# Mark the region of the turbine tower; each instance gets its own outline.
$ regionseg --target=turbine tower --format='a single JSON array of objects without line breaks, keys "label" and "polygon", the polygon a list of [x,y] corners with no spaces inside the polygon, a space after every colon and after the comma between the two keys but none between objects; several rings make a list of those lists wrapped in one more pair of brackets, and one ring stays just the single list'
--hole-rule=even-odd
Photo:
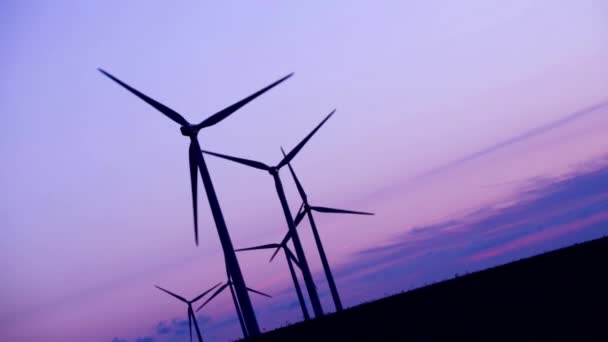
[{"label": "turbine tower", "polygon": [[[300,210],[296,216],[294,224],[297,227],[306,214],[308,218],[314,238],[328,283],[333,300],[337,311],[342,311],[343,307],[341,301],[329,264],[327,257],[320,238],[314,218],[312,214],[313,211],[325,213],[336,213],[362,215],[375,215],[372,213],[332,208],[316,206],[311,206],[308,200],[308,197],[292,166],[288,162],[288,167],[295,183],[299,194],[303,202]],[[290,231],[281,243],[282,244],[287,243],[287,242],[291,236]],[[279,249],[277,247],[270,260],[272,260],[277,253]],[[286,156],[284,151],[281,147],[282,154]]]},{"label": "turbine tower", "polygon": [[281,83],[293,75],[292,73],[280,79],[247,97],[229,106],[210,116],[198,124],[191,124],[181,115],[172,109],[160,103],[135,89],[102,69],[99,71],[162,113],[170,119],[179,124],[182,135],[186,136],[190,139],[189,160],[195,236],[195,242],[198,246],[197,193],[197,168],[200,173],[224,254],[227,263],[232,275],[236,294],[248,332],[253,336],[260,334],[259,326],[247,291],[246,286],[220,206],[216,193],[197,138],[198,132],[202,129],[212,126],[220,122],[245,105],[267,91]]},{"label": "turbine tower", "polygon": [[295,256],[287,246],[287,241],[280,244],[274,243],[239,249],[236,250],[237,252],[242,251],[258,250],[269,249],[282,249],[284,252],[287,264],[289,268],[290,273],[297,295],[300,306],[303,314],[304,320],[309,320],[310,318],[308,311],[300,286],[293,264],[294,264],[300,269],[300,265]]},{"label": "turbine tower", "polygon": [[199,342],[202,342],[203,340],[198,323],[195,316],[192,308],[192,304],[202,298],[208,293],[220,285],[222,283],[219,283],[214,286],[193,299],[191,300],[187,300],[183,297],[182,297],[159,286],[155,285],[155,287],[164,292],[185,303],[188,305],[188,314],[190,337],[190,341],[192,341],[192,326],[194,322],[194,324],[198,339]]},{"label": "turbine tower", "polygon": [[306,259],[302,245],[296,230],[293,218],[291,214],[282,183],[279,174],[280,169],[287,164],[293,159],[306,143],[327,120],[335,113],[335,109],[330,113],[295,147],[275,166],[269,166],[261,162],[229,156],[203,150],[202,152],[251,167],[269,172],[273,178],[278,196],[282,207],[289,231],[292,237],[295,251],[310,299],[315,316],[319,317],[323,315],[323,311],[316,287]]}]

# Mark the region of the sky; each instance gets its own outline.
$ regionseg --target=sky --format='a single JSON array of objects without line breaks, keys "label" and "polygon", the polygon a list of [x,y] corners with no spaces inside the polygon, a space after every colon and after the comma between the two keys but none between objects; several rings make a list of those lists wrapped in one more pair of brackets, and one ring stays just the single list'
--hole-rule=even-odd
[{"label": "sky", "polygon": [[[280,147],[293,148],[332,108],[338,110],[292,162],[314,204],[375,212],[376,216],[317,215],[317,222],[345,306],[350,306],[436,281],[605,235],[608,203],[608,34],[608,3],[602,0],[426,1],[387,1],[380,5],[365,1],[249,2],[224,1],[220,3],[185,1],[172,3],[141,1],[5,1],[0,4],[0,112],[4,129],[0,139],[0,207],[2,284],[0,288],[0,339],[15,341],[187,341],[186,307],[153,287],[159,285],[191,298],[225,278],[219,240],[201,187],[199,206],[200,246],[194,246],[186,141],[174,123],[96,71],[100,66],[195,123],[287,74],[294,76],[198,136],[204,149],[275,164],[281,158]],[[233,241],[239,247],[279,241],[287,230],[270,176],[211,156],[207,161]],[[268,263],[268,252],[238,255],[248,286],[273,294],[273,299],[251,296],[261,326],[266,331],[301,319],[284,260]],[[204,338],[222,342],[241,334],[228,295],[222,295],[199,312]],[[301,226],[301,236],[326,312],[334,311],[308,225]],[[301,203],[288,173],[281,171],[293,212]]]}]

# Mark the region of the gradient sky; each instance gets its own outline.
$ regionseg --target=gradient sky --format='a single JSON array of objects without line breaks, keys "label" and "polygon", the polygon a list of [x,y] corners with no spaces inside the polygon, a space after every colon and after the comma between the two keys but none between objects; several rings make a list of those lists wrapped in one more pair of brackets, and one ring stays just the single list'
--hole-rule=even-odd
[{"label": "gradient sky", "polygon": [[[203,146],[210,150],[274,163],[280,159],[279,146],[293,147],[334,107],[337,112],[292,162],[315,204],[377,212],[374,217],[318,216],[319,227],[346,306],[433,281],[606,234],[608,140],[608,3],[602,0],[476,1],[388,1],[378,6],[366,1],[302,2],[183,2],[115,1],[6,1],[0,3],[0,110],[4,129],[0,139],[0,260],[3,271],[0,298],[0,339],[15,341],[85,341],[185,340],[185,307],[152,287],[155,283],[190,297],[224,279],[221,249],[205,197],[200,202],[201,246],[194,247],[187,161],[187,142],[174,123],[97,72],[99,66],[196,122],[292,71],[295,76],[235,113],[232,117],[198,135]],[[208,164],[236,247],[279,241],[287,229],[269,175],[209,157]],[[282,259],[268,265],[266,252],[239,257],[249,286],[274,294],[273,300],[252,297],[261,326],[268,329],[301,319]],[[221,341],[240,334],[227,296],[221,296],[201,314],[204,337]],[[327,311],[333,310],[308,228],[303,226],[302,238]],[[294,186],[284,177],[293,212],[299,204]]]}]

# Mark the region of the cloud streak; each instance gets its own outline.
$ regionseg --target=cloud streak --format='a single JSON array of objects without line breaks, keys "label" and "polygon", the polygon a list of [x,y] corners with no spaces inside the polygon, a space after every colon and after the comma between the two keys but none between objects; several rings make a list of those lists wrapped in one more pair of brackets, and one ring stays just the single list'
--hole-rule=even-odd
[{"label": "cloud streak", "polygon": [[[556,179],[533,181],[524,187],[507,203],[499,203],[481,208],[469,214],[425,226],[414,227],[390,240],[395,242],[379,247],[374,247],[357,252],[349,263],[335,270],[335,276],[346,292],[345,296],[351,304],[359,303],[362,289],[371,289],[365,292],[367,299],[383,296],[385,291],[397,292],[447,278],[454,274],[486,268],[584,240],[595,238],[608,233],[608,162],[605,158],[596,162],[583,165],[578,171]],[[383,284],[377,283],[381,278]]]},{"label": "cloud streak", "polygon": [[536,127],[523,133],[478,151],[456,160],[447,163],[443,165],[423,173],[410,179],[409,182],[419,181],[420,180],[435,175],[473,160],[483,157],[496,151],[546,133],[566,125],[576,120],[591,114],[601,109],[608,107],[608,101],[603,101],[580,110],[555,121]]},{"label": "cloud streak", "polygon": [[[167,321],[161,321],[157,323],[150,335],[136,337],[133,341],[138,342],[176,342],[189,340],[189,323],[187,319],[182,319],[174,318]],[[212,317],[200,313],[197,317],[198,323],[205,338],[209,333],[208,325],[215,323],[211,318]],[[129,340],[117,337],[112,342],[130,342]],[[222,324],[224,322],[219,322],[214,325]]]}]

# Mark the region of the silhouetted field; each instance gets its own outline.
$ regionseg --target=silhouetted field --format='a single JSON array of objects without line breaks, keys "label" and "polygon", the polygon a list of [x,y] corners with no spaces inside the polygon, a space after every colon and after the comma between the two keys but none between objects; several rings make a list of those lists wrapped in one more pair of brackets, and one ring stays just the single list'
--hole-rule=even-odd
[{"label": "silhouetted field", "polygon": [[451,341],[493,341],[497,340],[526,341],[566,340],[571,341],[608,340],[608,237],[605,237],[448,280],[400,294],[356,306],[339,313],[281,328],[251,339],[255,341],[311,341],[330,340],[351,341],[356,340]]}]

